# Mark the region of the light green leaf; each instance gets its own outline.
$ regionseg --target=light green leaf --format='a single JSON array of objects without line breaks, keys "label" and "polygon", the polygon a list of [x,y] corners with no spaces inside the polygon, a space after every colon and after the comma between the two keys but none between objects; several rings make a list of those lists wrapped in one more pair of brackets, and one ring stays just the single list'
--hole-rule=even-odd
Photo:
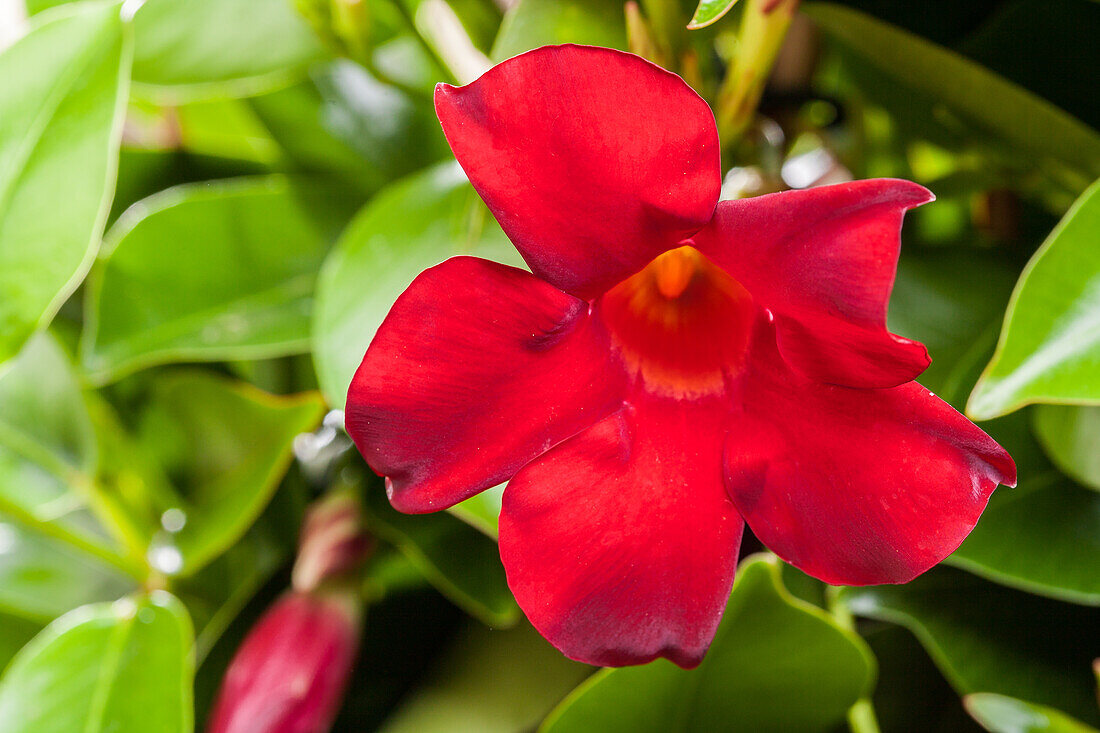
[{"label": "light green leaf", "polygon": [[736,4],[737,0],[700,0],[697,8],[692,18],[687,27],[692,30],[704,28],[716,22],[729,12],[730,9]]},{"label": "light green leaf", "polygon": [[532,730],[553,706],[585,677],[591,673],[591,668],[567,659],[526,624],[505,631],[491,630],[480,624],[468,623],[455,642],[428,673],[423,683],[416,688],[380,729],[382,733],[513,733]]},{"label": "light green leaf", "polygon": [[420,272],[456,254],[469,254],[521,265],[518,254],[474,193],[458,165],[453,162],[439,165],[398,182],[381,192],[356,216],[325,263],[318,281],[313,336],[314,357],[321,389],[331,405],[342,407],[353,375],[374,334],[395,300]]},{"label": "light green leaf", "polygon": [[14,355],[35,329],[46,325],[83,278],[93,258],[109,209],[116,174],[119,143],[129,75],[130,50],[118,3],[89,2],[43,14],[32,31],[0,55],[0,229],[0,363]]},{"label": "light green leaf", "polygon": [[108,233],[104,254],[93,273],[87,295],[88,321],[81,343],[82,363],[93,379],[105,382],[142,367],[164,362],[268,358],[307,350],[315,277],[331,242],[348,215],[343,199],[329,188],[278,176],[178,186],[135,204]]},{"label": "light green leaf", "polygon": [[623,3],[619,0],[521,0],[506,13],[493,47],[491,57],[496,63],[542,45],[574,43],[626,49],[626,42]]},{"label": "light green leaf", "polygon": [[1100,286],[1100,181],[1084,192],[1032,258],[1020,278],[1010,301],[997,350],[969,399],[966,412],[975,419],[985,419],[1008,413],[1026,404],[1038,402],[1065,404],[1100,404]]},{"label": "light green leaf", "polygon": [[1059,469],[1079,482],[1100,491],[1100,406],[1077,407],[1054,405],[1040,405],[1035,408],[1033,424],[1036,435],[1047,454]]},{"label": "light green leaf", "polygon": [[609,670],[597,674],[571,694],[543,724],[542,733],[609,733],[645,730],[709,733],[713,731],[827,731],[843,723],[847,709],[870,690],[876,665],[862,638],[839,626],[834,619],[819,608],[794,598],[782,587],[779,560],[758,555],[742,563],[724,617],[708,654],[697,670],[685,671],[662,659],[647,666]]},{"label": "light green leaf", "polygon": [[0,716],[6,733],[131,733],[190,733],[193,725],[192,694],[193,665],[191,624],[181,603],[166,592],[158,591],[146,597],[126,598],[113,603],[79,607],[49,625],[18,653],[0,680]]},{"label": "light green leaf", "polygon": [[111,600],[134,590],[135,582],[111,567],[101,564],[61,542],[36,533],[8,521],[0,513],[0,586],[0,611],[7,615],[16,616],[30,622],[45,623],[77,606],[95,602]]},{"label": "light green leaf", "polygon": [[147,452],[160,458],[183,498],[182,512],[183,526],[176,533],[161,538],[164,543],[150,551],[153,564],[166,573],[193,574],[239,539],[266,506],[291,462],[293,437],[314,428],[324,413],[320,396],[314,393],[279,398],[248,386],[204,372],[190,371],[175,373],[156,382],[140,431]]},{"label": "light green leaf", "polygon": [[991,733],[1097,733],[1095,729],[1080,722],[1055,709],[1006,696],[992,693],[975,693],[964,697],[964,705],[973,718]]},{"label": "light green leaf", "polygon": [[865,63],[872,65],[909,88],[934,99],[977,129],[1002,140],[1017,149],[1077,172],[1085,185],[1100,172],[1100,136],[1086,125],[1048,102],[960,55],[858,11],[830,3],[814,3],[805,6],[804,10],[830,38],[859,55]]},{"label": "light green leaf", "polygon": [[1100,606],[1100,508],[1100,494],[1083,488],[1052,471],[1044,477],[1023,476],[1020,487],[995,491],[976,528],[947,562],[1002,584],[1069,602]]},{"label": "light green leaf", "polygon": [[457,605],[492,627],[509,627],[519,620],[520,612],[508,587],[496,542],[448,513],[409,515],[399,513],[390,506],[382,487],[371,483],[364,492],[369,531],[398,548],[430,583]]},{"label": "light green leaf", "polygon": [[1096,649],[1100,647],[1100,609],[1065,604],[1014,591],[950,568],[936,568],[906,585],[844,588],[839,599],[855,614],[903,625],[913,632],[957,692],[962,695],[978,692],[994,692],[1057,707],[1090,723],[1100,719],[1096,708],[1095,691],[1090,666]]},{"label": "light green leaf", "polygon": [[147,0],[134,17],[135,46],[134,79],[140,90],[166,100],[175,100],[235,96],[248,96],[293,82],[309,63],[324,57],[323,47],[289,0]]}]

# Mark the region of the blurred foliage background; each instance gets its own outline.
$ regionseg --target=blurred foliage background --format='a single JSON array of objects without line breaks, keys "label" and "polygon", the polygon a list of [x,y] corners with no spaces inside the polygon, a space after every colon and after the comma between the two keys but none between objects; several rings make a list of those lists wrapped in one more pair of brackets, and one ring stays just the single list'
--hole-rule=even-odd
[{"label": "blurred foliage background", "polygon": [[[576,0],[157,0],[3,1],[0,6],[0,312],[0,667],[0,729],[7,731],[184,731],[202,727],[227,664],[259,614],[286,588],[304,508],[334,487],[360,492],[376,547],[358,585],[367,608],[359,658],[335,731],[641,731],[1081,731],[1100,724],[1095,661],[1100,655],[1100,199],[1100,108],[1096,103],[1100,5],[1092,0],[804,1],[785,37],[754,116],[723,120],[726,71],[754,37],[741,31],[758,2],[743,0],[710,26],[687,31],[689,18],[726,9],[726,2]],[[421,270],[459,252],[522,264],[450,155],[430,103],[436,81],[467,82],[488,65],[541,44],[589,43],[643,52],[680,73],[717,107],[725,136],[726,198],[877,175],[915,179],[939,198],[908,216],[890,317],[892,331],[926,342],[935,362],[920,382],[978,420],[1020,464],[1019,488],[998,490],[972,536],[944,564],[904,587],[830,588],[782,564],[751,538],[719,635],[702,667],[688,673],[664,662],[601,672],[566,660],[528,627],[508,590],[494,545],[500,490],[488,491],[447,513],[413,517],[396,514],[340,429],[339,413],[351,375],[392,301]]]}]

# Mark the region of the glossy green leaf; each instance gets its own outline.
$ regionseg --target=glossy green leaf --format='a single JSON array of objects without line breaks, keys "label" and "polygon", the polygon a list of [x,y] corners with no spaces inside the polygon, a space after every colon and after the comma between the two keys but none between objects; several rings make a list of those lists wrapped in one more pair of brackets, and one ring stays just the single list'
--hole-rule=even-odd
[{"label": "glossy green leaf", "polygon": [[1033,424],[1036,435],[1047,454],[1059,469],[1084,485],[1100,491],[1100,406],[1079,407],[1054,405],[1040,405],[1035,408]]},{"label": "glossy green leaf", "polygon": [[623,17],[623,3],[618,0],[521,0],[506,13],[494,44],[491,56],[494,61],[498,62],[540,46],[565,43],[575,43],[626,49],[625,25]]},{"label": "glossy green leaf", "polygon": [[491,627],[511,626],[519,620],[520,612],[508,587],[496,542],[446,512],[418,515],[400,514],[390,506],[382,487],[372,482],[365,490],[368,527],[372,533],[397,547],[424,576],[449,599]]},{"label": "glossy green leaf", "polygon": [[918,93],[929,95],[977,129],[1002,140],[1018,149],[1078,172],[1086,183],[1100,173],[1100,134],[1048,102],[960,55],[858,11],[828,3],[813,3],[805,7],[805,11],[829,37],[858,54],[864,62],[877,68]]},{"label": "glossy green leaf", "polygon": [[229,96],[246,96],[289,83],[299,76],[308,64],[325,56],[320,42],[289,0],[146,0],[134,17],[135,47],[133,80],[141,85],[141,91],[177,100]]},{"label": "glossy green leaf", "polygon": [[842,589],[840,599],[855,614],[900,624],[912,631],[959,694],[994,692],[1056,707],[1091,723],[1099,719],[1091,670],[1092,659],[1100,645],[1100,609],[1066,604],[1015,591],[950,568],[938,568],[903,586],[878,586]]},{"label": "glossy green leaf", "polygon": [[179,507],[182,529],[161,538],[162,543],[149,550],[152,565],[167,573],[193,574],[239,539],[266,506],[292,460],[292,444],[296,435],[314,429],[322,416],[324,407],[318,394],[311,393],[290,397],[277,397],[243,384],[202,372],[177,372],[158,381],[143,419],[141,433],[146,450],[159,457],[182,495],[183,505]]},{"label": "glossy green leaf", "polygon": [[109,209],[114,185],[130,62],[129,45],[118,3],[89,2],[43,14],[33,30],[0,55],[0,218],[0,363],[14,355],[35,329],[49,322],[83,278],[93,258]]},{"label": "glossy green leaf", "polygon": [[991,733],[1096,733],[1096,729],[1086,725],[1055,709],[1006,696],[992,693],[975,693],[964,697],[964,703],[970,715]]},{"label": "glossy green leaf", "polygon": [[729,12],[730,9],[736,4],[737,0],[700,0],[691,20],[687,27],[690,29],[700,29],[709,26],[716,22]]},{"label": "glossy green leaf", "polygon": [[329,246],[348,214],[340,197],[329,188],[277,176],[178,186],[135,204],[109,232],[103,256],[94,271],[87,297],[88,320],[81,346],[83,366],[95,380],[107,381],[137,369],[163,362],[266,358],[307,350],[315,277]]},{"label": "glossy green leaf", "polygon": [[34,532],[10,521],[0,512],[0,612],[32,622],[45,623],[78,606],[95,602],[112,600],[135,589],[134,581],[114,568],[100,563],[62,542]]},{"label": "glossy green leaf", "polygon": [[782,586],[779,561],[771,557],[757,556],[742,563],[723,619],[708,654],[696,670],[684,671],[664,660],[640,667],[605,670],[580,686],[544,723],[542,733],[608,733],[645,730],[678,731],[827,731],[843,723],[847,709],[871,689],[875,663],[862,639],[840,626],[825,611],[792,597]]},{"label": "glossy green leaf", "polygon": [[592,672],[592,668],[569,660],[547,642],[527,623],[505,631],[487,629],[481,624],[467,624],[457,639],[428,673],[425,680],[381,727],[381,733],[512,733],[532,730],[559,700]]},{"label": "glossy green leaf", "polygon": [[147,597],[125,598],[113,603],[79,607],[49,625],[16,656],[0,680],[0,716],[6,733],[131,733],[189,733],[192,729],[193,636],[190,621],[181,603],[170,595],[159,590]]},{"label": "glossy green leaf", "polygon": [[470,254],[521,265],[518,254],[472,190],[460,168],[453,162],[437,166],[391,185],[377,196],[356,216],[327,260],[318,281],[313,337],[314,357],[321,389],[332,406],[343,406],[351,379],[376,331],[395,300],[421,271],[457,254]]},{"label": "glossy green leaf", "polygon": [[1100,224],[1100,180],[1083,193],[1031,259],[1020,278],[1010,301],[996,352],[970,397],[966,413],[979,420],[994,417],[1031,403],[1100,404],[1100,315],[1100,247],[1096,247]]},{"label": "glossy green leaf", "polygon": [[996,490],[974,531],[947,562],[1005,585],[1075,603],[1100,606],[1100,508],[1100,494],[1082,488],[1053,471],[1042,477],[1023,477],[1018,488]]}]

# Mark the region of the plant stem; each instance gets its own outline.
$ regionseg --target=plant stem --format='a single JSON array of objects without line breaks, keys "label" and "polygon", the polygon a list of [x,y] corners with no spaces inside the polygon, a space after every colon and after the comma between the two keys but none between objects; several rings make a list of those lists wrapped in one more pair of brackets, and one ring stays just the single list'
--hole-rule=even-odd
[{"label": "plant stem", "polygon": [[[871,699],[865,695],[855,702],[849,709],[847,713],[848,724],[851,733],[880,733],[877,717]],[[834,586],[826,586],[826,602],[830,613],[836,621],[838,625],[854,633],[855,629],[854,619],[850,611],[839,599],[839,588]]]},{"label": "plant stem", "polygon": [[447,76],[446,82],[454,83],[458,80],[454,72],[419,30],[411,13],[402,0],[390,0],[392,5],[397,11],[403,23],[428,56]]},{"label": "plant stem", "polygon": [[736,143],[752,121],[769,75],[798,5],[798,0],[747,0],[739,31],[736,57],[728,70],[719,92],[716,104],[716,116],[721,138],[727,146]]}]

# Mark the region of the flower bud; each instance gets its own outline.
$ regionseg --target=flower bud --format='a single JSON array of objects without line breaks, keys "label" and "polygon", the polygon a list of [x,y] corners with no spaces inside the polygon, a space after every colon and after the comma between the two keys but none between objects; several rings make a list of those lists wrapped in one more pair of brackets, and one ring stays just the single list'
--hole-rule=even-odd
[{"label": "flower bud", "polygon": [[361,622],[361,602],[353,592],[302,593],[290,592],[275,603],[252,629],[229,666],[209,721],[207,733],[324,733],[329,730],[337,712],[355,659]]}]

